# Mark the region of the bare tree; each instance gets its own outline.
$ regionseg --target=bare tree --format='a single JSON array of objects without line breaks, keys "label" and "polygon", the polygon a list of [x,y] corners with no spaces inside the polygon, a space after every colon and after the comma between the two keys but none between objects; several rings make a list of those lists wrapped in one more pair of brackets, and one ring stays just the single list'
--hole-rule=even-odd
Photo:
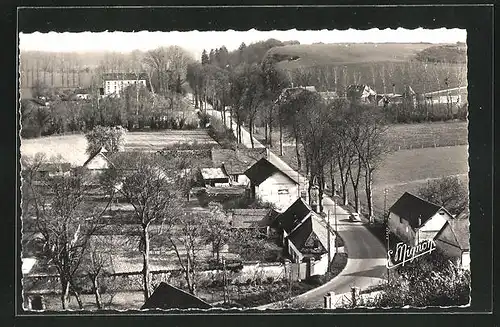
[{"label": "bare tree", "polygon": [[140,243],[139,247],[143,257],[143,288],[145,301],[151,294],[150,257],[150,238],[152,224],[161,224],[167,231],[173,226],[174,220],[178,217],[183,200],[183,195],[178,186],[178,182],[181,177],[178,171],[178,162],[175,158],[167,159],[159,154],[148,154],[137,153],[119,157],[115,161],[115,167],[104,178],[106,185],[110,188],[114,188],[123,199],[133,207],[134,219],[140,231]]},{"label": "bare tree", "polygon": [[227,216],[222,207],[219,203],[209,203],[210,213],[209,218],[206,222],[205,226],[206,230],[205,231],[206,241],[212,245],[212,251],[216,256],[216,261],[220,263],[220,252],[225,244],[229,238],[229,224]]},{"label": "bare tree", "polygon": [[370,106],[363,106],[358,109],[352,123],[359,126],[356,142],[352,142],[359,160],[358,164],[363,167],[365,178],[365,189],[368,207],[368,217],[371,223],[373,218],[373,197],[372,195],[373,175],[380,162],[388,152],[388,143],[386,138],[387,126],[383,114]]},{"label": "bare tree", "polygon": [[183,215],[179,215],[175,220],[175,228],[170,231],[167,235],[168,241],[168,245],[173,249],[175,253],[184,275],[188,290],[191,294],[196,295],[197,280],[196,279],[200,263],[199,255],[203,247],[206,243],[206,219],[197,213],[184,213]]},{"label": "bare tree", "polygon": [[36,218],[36,230],[42,234],[44,242],[44,255],[49,259],[49,263],[55,266],[58,271],[61,289],[61,301],[63,309],[67,309],[70,292],[74,294],[81,309],[82,305],[75,282],[75,278],[89,245],[90,238],[95,234],[99,227],[98,221],[108,206],[112,198],[111,193],[103,210],[92,205],[88,198],[91,193],[91,186],[88,177],[88,172],[80,170],[73,175],[62,175],[39,178],[32,178],[37,175],[34,171],[40,167],[41,162],[25,167],[23,183],[29,183],[22,197],[31,203],[30,209],[22,215],[33,214]]}]

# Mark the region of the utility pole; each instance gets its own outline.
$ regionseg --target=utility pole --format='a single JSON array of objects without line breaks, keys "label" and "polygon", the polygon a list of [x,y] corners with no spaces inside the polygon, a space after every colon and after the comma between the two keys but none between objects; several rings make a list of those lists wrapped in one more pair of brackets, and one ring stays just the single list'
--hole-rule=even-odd
[{"label": "utility pole", "polygon": [[331,240],[331,236],[330,215],[330,210],[328,210],[327,221],[327,233],[328,253],[328,260],[327,271],[330,272],[331,254],[331,245],[330,247]]},{"label": "utility pole", "polygon": [[[337,206],[335,200],[334,202],[334,214],[335,224],[335,228],[336,236],[338,236],[338,232],[337,217],[337,209],[336,211]],[[338,242],[335,242],[336,249],[336,253],[338,253]]]},{"label": "utility pole", "polygon": [[226,283],[226,268],[225,259],[226,258],[222,257],[223,269],[223,293],[224,303],[227,303],[228,298],[227,294]]},{"label": "utility pole", "polygon": [[[389,234],[388,215],[386,209],[387,194],[388,192],[387,188],[385,189],[384,190],[384,219],[385,225],[386,239],[387,245],[386,243],[387,249],[386,248],[387,253],[387,257],[388,263],[390,259],[389,254]],[[387,276],[388,284],[390,276],[389,273],[389,269],[386,264]]]}]

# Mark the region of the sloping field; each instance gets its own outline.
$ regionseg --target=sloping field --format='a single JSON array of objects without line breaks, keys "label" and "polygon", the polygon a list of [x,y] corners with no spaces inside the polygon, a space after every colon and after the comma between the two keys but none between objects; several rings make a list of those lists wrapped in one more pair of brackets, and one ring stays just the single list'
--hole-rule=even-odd
[{"label": "sloping field", "polygon": [[[409,150],[402,150],[394,152],[386,157],[380,164],[379,169],[375,171],[373,190],[373,194],[375,213],[382,213],[384,206],[384,189],[388,190],[387,199],[387,209],[405,192],[417,193],[419,188],[424,185],[430,180],[437,179],[447,176],[458,176],[464,183],[468,184],[468,146],[464,145],[462,146],[420,148]],[[284,156],[282,157],[293,169],[297,168],[294,147],[286,147]],[[364,193],[364,181],[362,176],[359,183],[360,196],[360,201],[362,206],[366,206],[366,197]],[[328,189],[331,184],[329,172],[329,166],[325,170]],[[348,183],[348,192],[351,202],[353,199],[353,194],[350,180]],[[336,178],[337,187],[339,186],[340,178],[337,173]]]},{"label": "sloping field", "polygon": [[[419,148],[464,145],[468,144],[468,123],[460,121],[452,121],[448,122],[438,122],[411,124],[394,124],[389,126],[387,132],[388,141],[392,150],[414,149]],[[255,132],[255,136],[259,141],[264,142],[264,128],[258,127]],[[274,147],[279,148],[279,131],[273,131],[272,139]],[[284,134],[284,141],[286,146],[291,146],[295,144],[294,139],[290,137],[286,131]]]},{"label": "sloping field", "polygon": [[[74,165],[81,165],[87,160],[88,156],[85,152],[87,144],[85,137],[81,134],[76,135],[54,136],[44,137],[36,139],[31,139],[21,140],[21,155],[32,156],[39,152],[45,153],[48,158],[60,156],[66,161]],[[218,144],[208,135],[206,130],[172,130],[149,132],[135,132],[127,133],[125,139],[125,151],[156,151],[162,149],[167,146],[181,142],[183,143],[188,142],[192,143],[205,144],[209,147]]]},{"label": "sloping field", "polygon": [[305,67],[321,65],[362,63],[373,62],[402,62],[414,57],[419,51],[433,46],[432,44],[420,43],[411,43],[407,44],[401,43],[369,43],[353,44],[331,44],[291,45],[273,48],[268,51],[267,56],[276,54],[293,57],[298,55],[299,59],[290,61],[281,62],[282,68],[286,68],[291,69],[299,67]]},{"label": "sloping field", "polygon": [[[313,85],[322,91],[334,89],[334,70],[337,69],[337,86],[341,91],[346,85],[353,84],[355,75],[356,83],[367,84],[380,93],[385,92],[392,92],[392,83],[395,83],[395,93],[403,93],[405,85],[411,85],[415,92],[422,93],[444,89],[443,81],[447,78],[449,88],[466,85],[467,64],[433,63],[429,64],[416,60],[416,54],[422,50],[434,46],[430,44],[397,44],[391,43],[373,44],[366,44],[330,44],[292,45],[272,48],[268,52],[264,60],[270,56],[279,61],[277,67],[291,72],[296,84]],[[295,76],[298,68],[306,69],[314,74],[301,74]]]}]

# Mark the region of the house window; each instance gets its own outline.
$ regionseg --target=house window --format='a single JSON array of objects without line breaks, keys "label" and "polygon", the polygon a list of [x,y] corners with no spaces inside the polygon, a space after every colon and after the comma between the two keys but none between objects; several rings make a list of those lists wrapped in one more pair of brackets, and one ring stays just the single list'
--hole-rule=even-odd
[{"label": "house window", "polygon": [[289,194],[289,193],[288,189],[280,189],[278,190],[278,194],[281,194],[279,195],[284,194]]}]

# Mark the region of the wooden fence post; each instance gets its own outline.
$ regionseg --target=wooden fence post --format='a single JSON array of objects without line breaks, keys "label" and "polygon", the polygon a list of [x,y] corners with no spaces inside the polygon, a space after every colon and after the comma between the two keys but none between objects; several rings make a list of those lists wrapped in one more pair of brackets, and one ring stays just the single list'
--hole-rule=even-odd
[{"label": "wooden fence post", "polygon": [[352,302],[352,306],[354,309],[357,305],[357,301],[359,297],[359,288],[357,287],[352,287],[351,290]]}]

